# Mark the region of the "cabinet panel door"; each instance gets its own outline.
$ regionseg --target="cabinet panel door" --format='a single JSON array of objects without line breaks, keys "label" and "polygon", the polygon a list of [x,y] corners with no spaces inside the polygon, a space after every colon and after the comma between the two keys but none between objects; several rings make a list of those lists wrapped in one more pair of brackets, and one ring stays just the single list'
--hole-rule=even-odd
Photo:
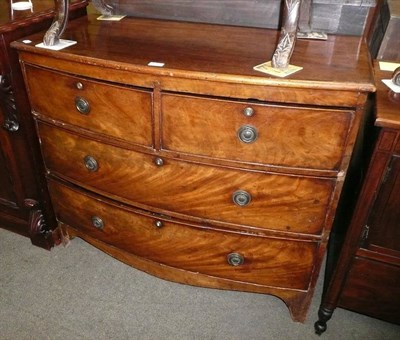
[{"label": "cabinet panel door", "polygon": [[398,285],[400,274],[400,267],[387,264],[382,262],[360,257],[356,257],[349,272],[339,300],[339,305],[347,309],[395,323],[400,323],[400,286]]},{"label": "cabinet panel door", "polygon": [[390,162],[378,194],[367,224],[370,228],[369,239],[369,247],[377,246],[396,251],[400,253],[400,156],[393,156]]}]

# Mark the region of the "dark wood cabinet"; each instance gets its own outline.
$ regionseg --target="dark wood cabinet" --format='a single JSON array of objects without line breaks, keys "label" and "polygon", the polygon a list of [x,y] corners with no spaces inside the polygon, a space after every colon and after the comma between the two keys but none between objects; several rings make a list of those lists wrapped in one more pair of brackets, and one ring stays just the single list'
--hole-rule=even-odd
[{"label": "dark wood cabinet", "polygon": [[326,328],[326,324],[336,307],[344,308],[394,323],[400,323],[400,94],[396,94],[383,84],[381,79],[391,79],[391,72],[381,72],[378,61],[375,66],[375,75],[377,87],[376,100],[376,117],[377,137],[372,156],[351,222],[343,246],[338,262],[328,283],[319,312],[319,320],[316,324],[316,331],[321,334]]},{"label": "dark wood cabinet", "polygon": [[[54,18],[54,1],[48,0],[41,1],[33,0],[31,9],[24,11],[12,10],[8,1],[1,1],[0,6],[0,160],[0,227],[13,231],[25,236],[31,237],[33,243],[48,248],[50,240],[45,240],[46,224],[52,224],[51,217],[43,184],[40,179],[40,167],[38,145],[30,115],[30,108],[19,65],[17,53],[10,48],[10,43],[25,36],[48,28]],[[71,18],[79,17],[86,14],[87,1],[81,0],[71,3]],[[34,222],[31,227],[29,221]]]},{"label": "dark wood cabinet", "polygon": [[383,248],[387,254],[399,255],[400,249],[400,217],[399,213],[400,201],[400,154],[393,154],[388,162],[382,182],[376,201],[372,209],[371,215],[366,224],[369,229],[369,234],[366,240],[365,248],[379,251]]}]

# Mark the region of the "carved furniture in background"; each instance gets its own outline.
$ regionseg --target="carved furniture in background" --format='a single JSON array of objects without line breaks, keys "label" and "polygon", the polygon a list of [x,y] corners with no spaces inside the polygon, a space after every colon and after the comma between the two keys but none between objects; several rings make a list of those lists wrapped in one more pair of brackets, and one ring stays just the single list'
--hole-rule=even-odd
[{"label": "carved furniture in background", "polygon": [[[331,317],[336,307],[344,308],[394,323],[400,323],[400,191],[400,94],[396,94],[383,84],[380,80],[392,78],[392,72],[380,71],[378,61],[375,65],[375,72],[377,89],[376,96],[376,119],[375,124],[378,130],[378,135],[368,170],[339,258],[331,279],[327,283],[327,289],[324,294],[319,312],[319,319],[315,326],[316,332],[320,334],[326,330],[326,323]],[[400,70],[396,73],[400,76]]]},{"label": "carved furniture in background", "polygon": [[272,294],[281,298],[288,306],[294,320],[304,321],[312,297],[356,139],[365,113],[365,104],[368,93],[374,90],[367,48],[360,37],[330,36],[327,42],[299,40],[291,59],[305,69],[282,80],[254,71],[252,67],[265,61],[265,56],[273,54],[279,32],[274,30],[148,19],[126,18],[118,22],[96,20],[96,15],[70,22],[63,36],[78,43],[59,52],[35,47],[43,39],[43,33],[30,36],[31,43],[16,42],[12,45],[18,49],[44,158],[48,186],[59,225],[70,236],[78,236],[120,260],[156,276],[178,282],[208,287]]},{"label": "carved furniture in background", "polygon": [[[47,248],[51,246],[52,240],[48,239],[46,223],[43,216],[46,214],[44,205],[46,196],[42,192],[41,182],[39,178],[35,162],[38,158],[39,149],[35,135],[28,102],[16,52],[10,48],[10,43],[14,40],[48,28],[53,19],[54,13],[54,1],[39,0],[32,0],[33,10],[21,11],[12,11],[9,1],[0,1],[0,141],[0,227],[8,229],[23,235],[31,237],[33,243]],[[71,4],[71,17],[86,15],[86,1],[76,1]],[[30,228],[28,225],[30,219],[35,222]]]}]

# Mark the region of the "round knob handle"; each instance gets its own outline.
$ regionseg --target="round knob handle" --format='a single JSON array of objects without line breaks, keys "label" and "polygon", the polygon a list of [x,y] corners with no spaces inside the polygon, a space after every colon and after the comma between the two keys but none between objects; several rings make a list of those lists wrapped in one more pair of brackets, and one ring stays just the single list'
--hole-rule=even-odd
[{"label": "round knob handle", "polygon": [[90,219],[92,220],[92,225],[97,229],[102,229],[104,228],[104,224],[103,220],[99,217],[98,216],[94,216]]},{"label": "round knob handle", "polygon": [[243,190],[239,190],[235,192],[234,192],[232,196],[232,199],[235,204],[240,207],[248,205],[251,201],[251,195],[247,192]]},{"label": "round knob handle", "polygon": [[85,99],[81,97],[76,97],[75,100],[75,104],[76,108],[81,114],[85,114],[85,115],[89,113],[90,111],[90,106],[89,102]]},{"label": "round knob handle", "polygon": [[154,221],[154,226],[158,228],[162,228],[164,225],[164,224],[161,220],[158,220]]},{"label": "round knob handle", "polygon": [[154,163],[159,167],[163,166],[164,164],[164,162],[162,158],[158,157],[156,159],[155,157]]},{"label": "round knob handle", "polygon": [[75,84],[77,89],[82,90],[84,86],[83,85],[82,83],[78,81],[79,82],[75,82],[77,83]]},{"label": "round knob handle", "polygon": [[240,141],[244,143],[252,143],[257,139],[258,135],[257,129],[252,126],[248,125],[243,125],[245,126],[240,127],[237,134]]},{"label": "round knob handle", "polygon": [[254,115],[254,109],[251,107],[246,107],[243,111],[243,113],[246,117],[250,117]]},{"label": "round knob handle", "polygon": [[236,253],[231,253],[227,255],[227,261],[229,265],[234,266],[238,266],[243,264],[244,263],[244,259],[243,255],[240,254],[235,252]]},{"label": "round knob handle", "polygon": [[84,157],[84,162],[85,166],[89,171],[94,172],[98,170],[98,161],[97,163],[96,159],[89,155],[88,155]]}]

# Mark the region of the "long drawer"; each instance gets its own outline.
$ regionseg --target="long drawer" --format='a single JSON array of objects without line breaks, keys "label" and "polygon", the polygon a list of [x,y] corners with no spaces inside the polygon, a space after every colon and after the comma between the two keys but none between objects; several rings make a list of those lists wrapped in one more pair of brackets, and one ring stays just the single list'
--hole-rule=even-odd
[{"label": "long drawer", "polygon": [[[139,89],[100,82],[40,68],[26,65],[27,87],[30,95],[31,105],[34,111],[51,119],[70,124],[98,133],[141,145],[148,146],[153,146],[152,129],[152,94],[150,90]],[[43,91],[43,84],[52,84]]]},{"label": "long drawer", "polygon": [[269,286],[304,290],[308,289],[309,282],[317,249],[317,242],[298,241],[268,238],[226,232],[181,224],[170,220],[161,220],[146,214],[139,213],[110,203],[105,203],[103,199],[98,199],[50,179],[49,186],[57,218],[62,222],[106,243],[152,261],[184,270],[237,281]]},{"label": "long drawer", "polygon": [[329,170],[335,170],[339,169],[344,152],[350,127],[354,116],[354,112],[347,110],[323,109],[270,105],[247,102],[239,102],[165,93],[162,97],[162,147],[167,150],[237,161],[293,167]]},{"label": "long drawer", "polygon": [[319,234],[324,226],[326,213],[329,206],[335,182],[331,179],[327,179],[280,175],[209,166],[170,159],[159,159],[152,155],[144,154],[94,141],[42,123],[37,123],[46,167],[50,171],[87,188],[146,209],[152,207],[200,218],[204,220],[218,221],[254,227],[310,234]]}]

